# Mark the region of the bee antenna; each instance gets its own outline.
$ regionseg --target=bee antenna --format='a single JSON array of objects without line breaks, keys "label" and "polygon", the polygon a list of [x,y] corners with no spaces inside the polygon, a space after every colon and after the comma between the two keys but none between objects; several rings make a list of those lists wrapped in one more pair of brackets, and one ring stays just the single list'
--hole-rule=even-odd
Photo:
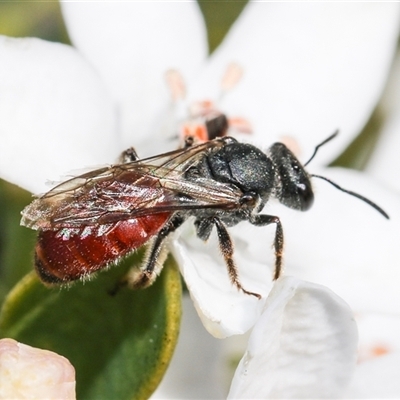
[{"label": "bee antenna", "polygon": [[311,174],[312,177],[318,178],[326,181],[336,188],[343,192],[355,197],[363,201],[372,207],[377,211],[383,216],[388,219],[390,219],[388,214],[381,208],[376,204],[370,200],[363,196],[359,194],[349,190],[343,188],[331,180],[323,176]]},{"label": "bee antenna", "polygon": [[308,161],[303,165],[306,166],[310,163],[317,153],[320,147],[324,145],[330,141],[338,135],[339,131],[340,130],[336,130],[335,132],[322,142],[316,146],[312,155]]}]

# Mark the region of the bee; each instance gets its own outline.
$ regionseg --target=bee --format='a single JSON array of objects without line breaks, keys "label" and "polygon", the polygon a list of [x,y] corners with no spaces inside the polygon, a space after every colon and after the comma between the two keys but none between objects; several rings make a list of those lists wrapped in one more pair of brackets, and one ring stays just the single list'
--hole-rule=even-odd
[{"label": "bee", "polygon": [[258,293],[250,292],[242,286],[233,256],[233,243],[227,229],[245,220],[255,226],[275,225],[275,236],[273,244],[275,255],[275,269],[273,279],[278,279],[282,272],[284,238],[282,225],[278,216],[263,214],[262,210],[268,201],[274,198],[284,205],[298,211],[308,211],[315,200],[310,178],[320,178],[326,180],[338,189],[367,203],[385,217],[389,218],[385,211],[368,199],[354,192],[344,189],[325,177],[308,173],[304,168],[314,156],[320,146],[333,138],[336,133],[317,146],[309,161],[303,166],[291,151],[282,143],[275,143],[265,152],[250,144],[241,143],[229,136],[223,137],[145,159],[139,159],[133,149],[125,151],[119,164],[95,170],[65,181],[35,200],[23,210],[21,224],[38,231],[38,237],[35,249],[35,268],[43,282],[49,284],[63,284],[86,277],[113,264],[142,246],[148,245],[144,264],[127,275],[125,281],[132,288],[142,288],[151,285],[160,272],[165,254],[164,248],[167,237],[192,216],[197,236],[204,241],[208,239],[213,229],[216,229],[220,250],[227,267],[229,278],[234,286],[246,294],[261,297]]}]

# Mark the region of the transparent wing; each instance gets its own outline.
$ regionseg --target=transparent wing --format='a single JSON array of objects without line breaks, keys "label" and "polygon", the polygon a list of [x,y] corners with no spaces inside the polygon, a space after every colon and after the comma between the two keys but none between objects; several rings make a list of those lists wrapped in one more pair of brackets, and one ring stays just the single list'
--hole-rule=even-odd
[{"label": "transparent wing", "polygon": [[242,192],[235,187],[207,178],[200,177],[189,181],[182,176],[192,166],[196,165],[206,152],[215,150],[224,145],[224,141],[217,140],[198,145],[186,150],[180,150],[133,162],[101,168],[67,180],[35,200],[23,210],[22,224],[33,229],[54,230],[91,225],[107,224],[151,214],[183,210],[207,208],[218,208],[229,209],[238,207]]}]

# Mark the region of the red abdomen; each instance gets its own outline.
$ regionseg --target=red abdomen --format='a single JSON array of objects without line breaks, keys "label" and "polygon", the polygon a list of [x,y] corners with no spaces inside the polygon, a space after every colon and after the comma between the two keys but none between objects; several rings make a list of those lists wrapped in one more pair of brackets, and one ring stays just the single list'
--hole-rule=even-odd
[{"label": "red abdomen", "polygon": [[[167,212],[140,217],[129,220],[120,221],[104,228],[104,226],[94,227],[87,226],[79,229],[65,228],[58,231],[46,230],[39,231],[38,239],[35,251],[35,267],[42,280],[48,283],[60,283],[72,281],[84,277],[105,267],[109,264],[117,261],[143,245],[153,236],[161,230],[171,216],[171,212]],[[103,227],[106,232],[100,232]]]}]

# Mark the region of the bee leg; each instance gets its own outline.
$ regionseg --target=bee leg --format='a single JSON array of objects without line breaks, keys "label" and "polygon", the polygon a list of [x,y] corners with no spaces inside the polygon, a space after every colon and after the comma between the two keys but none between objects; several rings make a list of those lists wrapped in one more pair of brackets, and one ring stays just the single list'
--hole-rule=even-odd
[{"label": "bee leg", "polygon": [[122,152],[119,158],[119,163],[123,163],[121,164],[137,161],[139,158],[134,148],[132,147],[131,147],[126,150]]},{"label": "bee leg", "polygon": [[184,217],[176,216],[171,219],[167,225],[162,228],[152,241],[146,252],[144,264],[139,269],[133,268],[129,271],[124,280],[129,287],[135,289],[148,287],[152,284],[161,271],[167,255],[167,252],[164,245],[165,239],[173,232],[184,222]]},{"label": "bee leg", "polygon": [[219,218],[215,217],[212,220],[217,230],[219,242],[220,249],[223,256],[225,260],[228,270],[229,277],[233,285],[246,294],[254,296],[260,299],[261,297],[259,294],[245,290],[240,282],[238,273],[237,268],[233,259],[233,244],[230,236],[225,226]]},{"label": "bee leg", "polygon": [[211,233],[213,226],[214,222],[213,219],[199,218],[194,222],[196,229],[197,236],[204,241],[207,241]]},{"label": "bee leg", "polygon": [[276,224],[276,229],[274,242],[275,256],[275,271],[273,279],[275,280],[279,278],[282,270],[283,260],[283,250],[284,240],[282,224],[278,216],[264,215],[253,215],[249,220],[250,223],[256,226],[265,226],[271,224]]}]

